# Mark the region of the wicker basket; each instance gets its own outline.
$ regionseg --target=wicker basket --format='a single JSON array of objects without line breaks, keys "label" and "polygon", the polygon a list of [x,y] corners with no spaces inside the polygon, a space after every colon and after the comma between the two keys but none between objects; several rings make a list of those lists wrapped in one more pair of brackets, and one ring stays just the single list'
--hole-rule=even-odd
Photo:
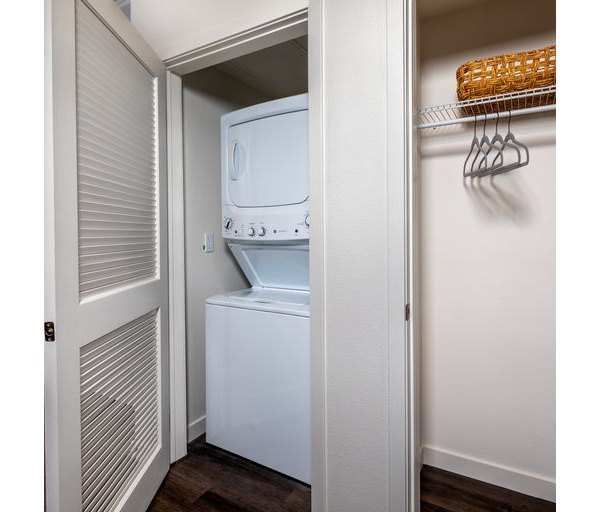
[{"label": "wicker basket", "polygon": [[[542,87],[556,85],[556,46],[552,45],[541,49],[512,54],[508,54],[477,60],[470,61],[460,66],[456,71],[457,85],[457,96],[460,101],[470,100]],[[484,106],[474,107],[464,107],[465,113],[470,115],[495,112],[532,106],[523,99],[509,104],[490,103]],[[536,99],[536,106],[555,103],[555,93]]]}]

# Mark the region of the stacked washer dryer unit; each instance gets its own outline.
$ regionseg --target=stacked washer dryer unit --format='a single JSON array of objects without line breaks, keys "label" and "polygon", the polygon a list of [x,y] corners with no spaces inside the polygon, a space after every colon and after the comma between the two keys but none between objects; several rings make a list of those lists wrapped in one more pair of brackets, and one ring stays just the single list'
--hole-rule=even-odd
[{"label": "stacked washer dryer unit", "polygon": [[223,235],[252,288],[211,297],[206,302],[207,442],[310,484],[310,370],[309,257],[308,96],[304,94],[257,105],[224,115],[221,121]]}]

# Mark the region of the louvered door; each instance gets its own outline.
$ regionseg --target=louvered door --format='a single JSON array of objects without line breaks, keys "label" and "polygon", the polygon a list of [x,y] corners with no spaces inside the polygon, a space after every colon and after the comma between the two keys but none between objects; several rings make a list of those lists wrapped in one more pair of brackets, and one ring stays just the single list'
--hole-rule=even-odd
[{"label": "louvered door", "polygon": [[46,76],[48,89],[47,202],[47,267],[46,320],[55,322],[56,340],[46,344],[46,415],[47,507],[50,512],[77,511],[87,512],[145,510],[167,472],[169,463],[168,396],[166,205],[165,129],[166,125],[165,69],[112,0],[53,0],[48,3],[47,35],[52,60]]}]

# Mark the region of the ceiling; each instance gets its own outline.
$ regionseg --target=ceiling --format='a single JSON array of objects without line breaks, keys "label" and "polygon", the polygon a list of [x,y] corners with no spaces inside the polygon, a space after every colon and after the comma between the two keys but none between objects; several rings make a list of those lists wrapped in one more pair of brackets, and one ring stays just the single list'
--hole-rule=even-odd
[{"label": "ceiling", "polygon": [[417,6],[417,10],[419,18],[424,19],[431,18],[450,13],[451,12],[463,10],[469,7],[489,2],[493,0],[416,0]]},{"label": "ceiling", "polygon": [[214,66],[214,68],[231,76],[247,84],[273,98],[279,98],[307,92],[308,88],[308,40],[307,35],[299,38],[240,57]]}]

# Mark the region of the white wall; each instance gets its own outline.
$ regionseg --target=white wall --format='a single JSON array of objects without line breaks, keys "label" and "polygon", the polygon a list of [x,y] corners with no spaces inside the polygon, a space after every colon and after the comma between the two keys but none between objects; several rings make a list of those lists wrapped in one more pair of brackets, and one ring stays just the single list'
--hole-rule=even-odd
[{"label": "white wall", "polygon": [[[531,165],[493,178],[462,182],[462,166],[471,143],[473,125],[423,133],[420,141],[422,341],[422,439],[425,463],[551,500],[555,495],[555,115],[513,119],[512,130],[530,148]],[[423,23],[420,33],[422,57],[420,72],[422,106],[455,101],[455,69],[466,60],[518,50],[538,48],[555,42],[554,32],[542,30],[553,26],[554,19],[515,26],[487,5],[486,12],[500,27],[490,22],[487,36],[473,30],[474,44],[462,33],[465,23],[483,22],[483,11],[471,18],[460,15]],[[488,123],[488,133],[493,134],[494,123]]]},{"label": "white wall", "polygon": [[[183,94],[184,172],[185,191],[186,283],[187,414],[188,418],[188,440],[194,439],[205,432],[205,299],[215,294],[247,287],[247,282],[221,236],[220,118],[221,114],[270,99],[263,94],[216,70],[207,69],[185,78]],[[212,232],[215,236],[215,253],[203,253],[202,246],[204,232]]]},{"label": "white wall", "polygon": [[161,59],[165,60],[272,20],[306,8],[309,0],[254,0],[250,1],[238,0],[131,0],[131,18],[132,22]]}]

